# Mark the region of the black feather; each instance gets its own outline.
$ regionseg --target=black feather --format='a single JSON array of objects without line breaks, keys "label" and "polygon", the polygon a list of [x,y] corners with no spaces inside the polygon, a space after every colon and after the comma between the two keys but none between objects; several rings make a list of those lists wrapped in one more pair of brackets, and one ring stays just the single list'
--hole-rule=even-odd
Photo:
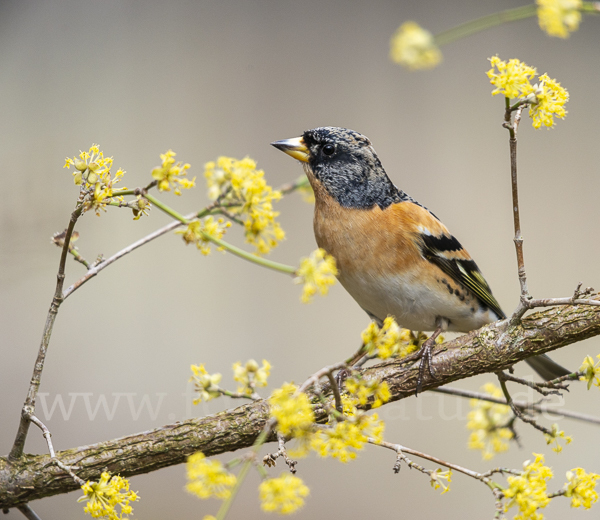
[{"label": "black feather", "polygon": [[477,265],[473,260],[453,259],[447,258],[443,253],[458,251],[464,249],[455,237],[451,235],[447,235],[435,236],[427,234],[422,234],[422,253],[425,258],[437,266],[457,283],[474,294],[482,305],[491,309],[499,318],[503,319],[506,317]]}]

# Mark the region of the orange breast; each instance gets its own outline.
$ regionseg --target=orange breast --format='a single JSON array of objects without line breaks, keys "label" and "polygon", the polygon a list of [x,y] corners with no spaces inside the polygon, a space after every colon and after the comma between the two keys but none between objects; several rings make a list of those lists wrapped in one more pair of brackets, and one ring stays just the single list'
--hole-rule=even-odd
[{"label": "orange breast", "polygon": [[314,228],[317,244],[335,257],[342,276],[361,272],[373,275],[385,275],[405,270],[409,266],[415,266],[422,262],[428,262],[422,257],[418,241],[424,225],[433,234],[448,233],[447,229],[425,209],[410,202],[397,203],[383,210],[377,206],[369,210],[343,208],[323,190],[316,197]]}]

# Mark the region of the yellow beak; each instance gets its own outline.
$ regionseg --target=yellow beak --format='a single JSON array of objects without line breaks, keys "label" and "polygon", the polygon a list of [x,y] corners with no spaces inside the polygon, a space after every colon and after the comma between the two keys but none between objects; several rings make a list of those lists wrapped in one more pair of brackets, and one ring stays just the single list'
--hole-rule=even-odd
[{"label": "yellow beak", "polygon": [[294,158],[302,162],[308,162],[309,156],[309,150],[305,145],[302,137],[297,137],[273,142],[270,144]]}]

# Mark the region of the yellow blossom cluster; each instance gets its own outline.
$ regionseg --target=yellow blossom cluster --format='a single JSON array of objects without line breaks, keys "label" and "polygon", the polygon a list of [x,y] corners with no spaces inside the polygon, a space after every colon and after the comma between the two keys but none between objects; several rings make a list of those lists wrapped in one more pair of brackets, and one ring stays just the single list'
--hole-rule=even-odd
[{"label": "yellow blossom cluster", "polygon": [[535,101],[530,105],[529,113],[534,128],[538,129],[543,125],[550,129],[554,124],[554,116],[563,119],[567,112],[564,107],[565,103],[569,100],[568,92],[555,80],[550,78],[546,73],[539,77],[539,83],[534,86],[531,96],[535,96]]},{"label": "yellow blossom cluster", "polygon": [[577,30],[581,21],[582,16],[580,11],[582,7],[582,0],[536,0],[539,25],[541,29],[551,36],[563,38],[568,38],[570,33]]},{"label": "yellow blossom cluster", "polygon": [[565,474],[568,480],[564,488],[565,492],[565,496],[571,498],[571,507],[576,508],[582,507],[589,510],[593,504],[598,500],[598,494],[595,490],[596,482],[600,477],[600,475],[593,473],[586,473],[584,469],[580,468],[575,468]]},{"label": "yellow blossom cluster", "polygon": [[255,387],[267,387],[267,380],[270,374],[271,364],[265,360],[262,361],[263,364],[261,368],[254,359],[250,359],[243,366],[241,362],[237,362],[233,364],[234,380],[239,383],[238,389],[238,393],[249,395],[253,394]]},{"label": "yellow blossom cluster", "polygon": [[222,374],[218,373],[212,375],[207,372],[203,364],[198,365],[191,365],[191,369],[193,374],[189,381],[194,381],[195,390],[198,394],[198,397],[194,399],[193,403],[196,404],[205,400],[205,402],[222,395],[221,389],[218,385],[222,378]]},{"label": "yellow blossom cluster", "polygon": [[[85,494],[77,500],[80,502],[87,502],[84,508],[84,512],[91,515],[94,518],[106,518],[110,520],[121,520],[123,516],[131,514],[133,509],[130,504],[140,498],[134,491],[130,491],[128,480],[116,475],[111,477],[110,473],[102,472],[99,482],[87,481],[81,488]],[[120,506],[120,512],[115,511],[117,506]]]},{"label": "yellow blossom cluster", "polygon": [[[357,397],[344,394],[342,398],[344,417],[338,421],[332,421],[325,427],[317,428],[312,408],[306,394],[297,392],[297,387],[290,383],[275,391],[269,400],[271,416],[277,419],[277,430],[287,436],[292,437],[299,443],[293,452],[293,456],[301,457],[306,456],[311,449],[317,452],[320,456],[337,458],[344,463],[356,457],[356,450],[362,449],[369,436],[377,441],[382,440],[384,425],[378,418],[376,414],[369,416],[355,408],[359,401]],[[379,403],[388,401],[390,394],[386,384],[367,385],[361,382],[357,391],[366,402],[367,398],[374,396]],[[368,392],[361,391],[368,388]]]},{"label": "yellow blossom cluster", "polygon": [[[468,443],[469,449],[481,450],[484,461],[492,459],[496,453],[507,451],[509,447],[509,440],[513,438],[513,432],[507,427],[513,416],[509,406],[471,398],[470,405],[472,409],[467,416],[468,421],[466,426],[471,432]],[[481,390],[493,397],[502,398],[503,394],[500,388],[491,383],[486,383]]]},{"label": "yellow blossom cluster", "polygon": [[550,500],[547,494],[547,480],[551,479],[553,474],[550,468],[544,465],[544,456],[540,454],[535,454],[535,462],[527,461],[524,464],[524,470],[521,474],[507,477],[509,487],[503,491],[504,495],[509,501],[505,506],[505,512],[512,507],[518,507],[520,513],[515,516],[515,520],[542,520],[543,516],[538,510],[547,506]]},{"label": "yellow blossom cluster", "polygon": [[395,355],[398,351],[400,345],[401,329],[397,324],[392,316],[388,316],[384,321],[381,329],[375,322],[371,322],[367,328],[362,332],[361,336],[366,352],[370,355],[376,354],[380,359],[386,359]]},{"label": "yellow blossom cluster", "polygon": [[180,162],[175,162],[176,153],[169,149],[166,153],[159,155],[163,164],[154,168],[151,173],[152,177],[156,180],[159,191],[169,191],[173,188],[175,195],[181,195],[181,189],[189,189],[195,186],[195,177],[191,179],[186,178],[187,172],[191,164],[183,164]]},{"label": "yellow blossom cluster", "polygon": [[568,446],[572,441],[572,437],[566,435],[564,431],[558,429],[558,425],[553,423],[550,434],[544,434],[546,441],[548,445],[552,443],[556,445],[551,449],[557,453],[560,453],[564,447],[559,444],[559,439],[562,439]]},{"label": "yellow blossom cluster", "polygon": [[353,376],[348,378],[345,382],[346,389],[348,393],[355,397],[359,404],[364,406],[372,398],[371,408],[377,408],[390,399],[391,395],[387,382],[382,382],[376,379],[367,379]]},{"label": "yellow blossom cluster", "polygon": [[[440,467],[428,474],[430,475],[430,483],[433,488],[437,490],[437,489],[442,488],[442,494],[444,494],[450,490],[449,483],[451,482],[452,472],[451,470],[442,471]],[[447,483],[443,483],[445,479]]]},{"label": "yellow blossom cluster", "polygon": [[[366,352],[370,355],[376,354],[380,359],[387,359],[391,357],[395,357],[402,358],[418,350],[422,344],[428,337],[425,333],[414,334],[411,330],[400,328],[395,321],[393,317],[389,316],[384,321],[381,328],[374,322],[371,322],[367,328],[362,332],[361,336]],[[443,343],[444,337],[440,335],[436,339],[436,344]]]},{"label": "yellow blossom cluster", "polygon": [[222,156],[214,161],[205,164],[205,175],[208,185],[208,195],[211,200],[219,200],[232,214],[240,216],[244,222],[246,241],[255,246],[257,254],[265,254],[274,248],[286,235],[275,218],[280,214],[273,210],[273,202],[280,200],[281,192],[274,190],[266,183],[263,170],[257,170],[255,161],[247,157],[241,160]]},{"label": "yellow blossom cluster", "polygon": [[511,99],[527,95],[532,92],[532,87],[530,81],[536,74],[536,69],[529,66],[517,59],[511,59],[507,62],[501,60],[497,55],[488,59],[492,67],[487,73],[491,84],[496,87],[492,92],[492,95],[502,94],[506,97]]},{"label": "yellow blossom cluster", "polygon": [[597,357],[599,361],[594,364],[594,359],[590,356],[586,356],[583,363],[579,369],[580,372],[584,372],[582,376],[580,376],[580,380],[587,381],[587,389],[589,390],[593,384],[600,388],[600,354]]},{"label": "yellow blossom cluster", "polygon": [[[113,162],[113,157],[105,157],[98,144],[93,144],[88,151],[81,151],[78,157],[66,157],[64,168],[70,168],[72,165],[75,169],[73,175],[75,184],[81,186],[86,193],[83,203],[84,211],[92,209],[99,215],[100,210],[106,210],[106,206],[113,201],[114,186],[119,182],[125,173],[121,168],[112,177],[111,170]],[[116,196],[114,200],[122,200],[122,198]]]},{"label": "yellow blossom cluster", "polygon": [[335,425],[321,428],[312,436],[310,444],[312,449],[318,453],[321,457],[332,457],[337,459],[344,463],[356,458],[356,451],[350,450],[361,450],[369,437],[373,439],[377,442],[383,440],[384,423],[379,419],[377,413],[370,416],[363,413],[358,412],[352,417],[335,423]]},{"label": "yellow blossom cluster", "polygon": [[294,280],[298,284],[303,284],[303,290],[301,298],[302,302],[309,303],[317,292],[324,296],[328,293],[329,287],[335,283],[338,272],[335,260],[333,256],[327,254],[324,249],[319,248],[311,253],[309,257],[302,259]]},{"label": "yellow blossom cluster", "polygon": [[201,451],[189,456],[186,465],[188,482],[186,486],[186,490],[202,499],[213,497],[220,499],[227,499],[231,494],[231,489],[236,483],[236,476],[228,472],[220,461],[207,459]]},{"label": "yellow blossom cluster", "polygon": [[565,104],[569,99],[569,94],[556,80],[552,79],[546,74],[539,76],[537,84],[532,85],[530,81],[537,73],[536,69],[529,66],[517,59],[512,59],[507,62],[501,60],[496,56],[489,59],[492,67],[487,73],[491,84],[496,88],[492,91],[492,95],[501,94],[510,99],[519,98],[530,105],[529,112],[534,128],[539,129],[542,125],[548,128],[554,127],[554,116],[563,119],[566,115]]},{"label": "yellow blossom cluster", "polygon": [[[194,243],[203,255],[209,255],[211,250],[210,247],[211,242],[210,238],[212,237],[218,240],[222,238],[226,231],[231,226],[231,222],[225,222],[222,218],[216,219],[212,216],[208,216],[203,219],[191,221],[185,229],[175,231],[176,234],[181,234],[183,239],[187,244]],[[217,250],[221,251],[224,249],[218,246]]]},{"label": "yellow blossom cluster", "polygon": [[432,34],[414,22],[409,21],[401,25],[391,39],[390,46],[390,56],[391,60],[412,70],[433,68],[441,62],[442,58],[441,52]]},{"label": "yellow blossom cluster", "polygon": [[309,493],[309,488],[305,485],[301,479],[288,473],[284,473],[279,477],[264,480],[259,487],[259,494],[261,502],[261,507],[264,511],[271,512],[276,512],[283,515],[293,513],[304,505],[304,499]]},{"label": "yellow blossom cluster", "polygon": [[298,389],[296,385],[289,383],[285,383],[281,388],[274,391],[269,399],[270,410],[271,416],[277,420],[277,430],[286,436],[297,437],[303,437],[312,427],[315,419],[311,404],[306,394],[302,392],[297,392]]}]

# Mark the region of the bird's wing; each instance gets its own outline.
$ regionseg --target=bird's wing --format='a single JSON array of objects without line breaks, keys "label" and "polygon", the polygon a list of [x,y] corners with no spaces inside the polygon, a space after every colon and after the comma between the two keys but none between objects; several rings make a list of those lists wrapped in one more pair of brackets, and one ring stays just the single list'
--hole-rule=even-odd
[{"label": "bird's wing", "polygon": [[475,262],[468,254],[455,237],[450,234],[443,234],[438,236],[422,233],[422,253],[425,258],[437,266],[455,281],[468,289],[483,303],[501,318],[506,318],[499,304],[493,295],[489,286]]},{"label": "bird's wing", "polygon": [[459,242],[438,219],[428,209],[411,200],[396,204],[389,208],[395,214],[397,223],[411,228],[413,236],[420,248],[424,258],[438,267],[456,282],[462,286],[468,288],[478,299],[482,303],[488,307],[500,318],[506,318],[499,304],[493,295],[489,286],[475,262]]}]

